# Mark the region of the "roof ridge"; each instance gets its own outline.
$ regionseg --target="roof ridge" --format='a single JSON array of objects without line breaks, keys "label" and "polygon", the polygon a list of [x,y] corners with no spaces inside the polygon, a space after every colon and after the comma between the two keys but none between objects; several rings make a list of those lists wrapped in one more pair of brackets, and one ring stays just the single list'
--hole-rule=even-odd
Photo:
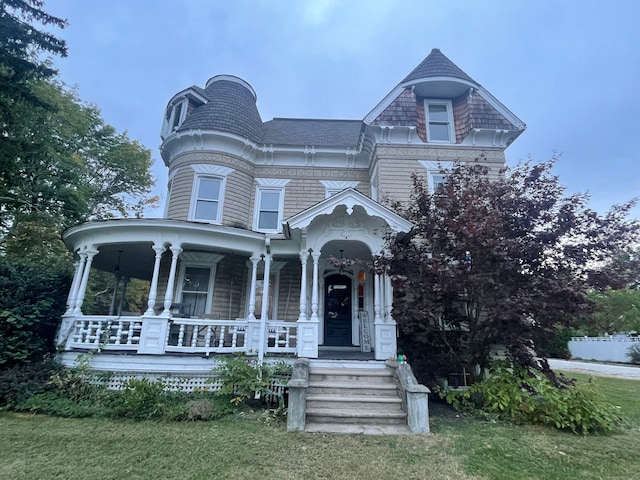
[{"label": "roof ridge", "polygon": [[275,117],[268,121],[279,120],[304,121],[321,121],[344,122],[363,122],[359,119],[342,119],[320,118],[312,118],[290,117]]}]

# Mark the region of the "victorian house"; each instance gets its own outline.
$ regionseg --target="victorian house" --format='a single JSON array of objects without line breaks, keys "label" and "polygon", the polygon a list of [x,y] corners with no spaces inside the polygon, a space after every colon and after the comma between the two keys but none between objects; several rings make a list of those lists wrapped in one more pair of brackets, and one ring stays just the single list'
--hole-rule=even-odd
[{"label": "victorian house", "polygon": [[[88,222],[65,230],[63,240],[76,257],[76,272],[58,338],[64,363],[72,364],[78,353],[98,349],[101,353],[92,359],[96,367],[114,371],[186,374],[211,368],[212,355],[239,351],[262,357],[283,354],[314,359],[326,352],[362,352],[378,362],[396,356],[396,332],[390,279],[366,267],[385,252],[386,244],[410,231],[413,225],[388,207],[388,200],[408,201],[414,173],[425,176],[431,188],[447,179],[447,169],[457,162],[480,162],[496,172],[505,164],[505,149],[522,133],[526,125],[486,90],[436,48],[360,120],[281,118],[263,121],[257,107],[255,90],[245,80],[231,75],[215,75],[202,86],[191,86],[175,94],[167,104],[161,132],[161,154],[168,171],[167,199],[163,218],[122,219]],[[118,282],[110,311],[90,312],[82,308],[89,278],[96,269],[112,272],[117,265]],[[120,298],[132,277],[149,281],[147,308],[140,312],[122,312]]]}]

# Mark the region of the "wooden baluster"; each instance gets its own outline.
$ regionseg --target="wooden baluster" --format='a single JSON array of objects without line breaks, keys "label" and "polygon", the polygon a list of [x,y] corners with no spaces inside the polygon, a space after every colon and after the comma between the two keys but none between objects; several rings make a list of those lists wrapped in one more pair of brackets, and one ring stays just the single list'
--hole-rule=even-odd
[{"label": "wooden baluster", "polygon": [[118,323],[118,327],[117,328],[115,342],[113,342],[117,345],[120,345],[121,343],[122,336],[123,332],[123,322],[121,319]]},{"label": "wooden baluster", "polygon": [[178,340],[177,345],[178,347],[182,347],[183,345],[185,329],[185,325],[184,324],[180,324]]},{"label": "wooden baluster", "polygon": [[134,327],[134,323],[133,321],[129,321],[129,326],[127,336],[127,340],[126,344],[128,345],[132,345],[133,343]]},{"label": "wooden baluster", "polygon": [[211,344],[212,330],[212,329],[211,325],[207,325],[206,329],[205,340],[205,348],[209,348]]},{"label": "wooden baluster", "polygon": [[222,325],[224,326],[221,326],[220,330],[219,345],[218,343],[219,348],[223,348],[224,347],[225,331],[226,326]]}]

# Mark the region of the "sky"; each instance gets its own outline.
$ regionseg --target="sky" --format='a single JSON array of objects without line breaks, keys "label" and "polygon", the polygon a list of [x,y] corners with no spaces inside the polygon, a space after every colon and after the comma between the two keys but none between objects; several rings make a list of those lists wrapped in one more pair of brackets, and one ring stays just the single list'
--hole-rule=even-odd
[{"label": "sky", "polygon": [[[527,124],[527,129],[506,151],[508,165],[514,166],[530,157],[541,162],[561,153],[555,171],[568,193],[587,192],[591,195],[590,207],[604,214],[610,206],[640,196],[640,119],[640,96],[636,88],[640,77],[640,2],[633,0],[262,0],[45,0],[45,11],[69,20],[69,27],[57,32],[68,43],[69,57],[53,60],[62,81],[77,88],[81,99],[100,107],[104,120],[151,150],[157,184],[154,193],[165,199],[167,172],[158,151],[164,109],[173,95],[192,85],[203,87],[208,79],[219,74],[238,75],[254,87],[263,121],[276,117],[350,119],[361,119],[436,47]],[[162,207],[145,214],[152,217],[162,217]],[[640,219],[640,207],[635,207],[631,215]]]}]

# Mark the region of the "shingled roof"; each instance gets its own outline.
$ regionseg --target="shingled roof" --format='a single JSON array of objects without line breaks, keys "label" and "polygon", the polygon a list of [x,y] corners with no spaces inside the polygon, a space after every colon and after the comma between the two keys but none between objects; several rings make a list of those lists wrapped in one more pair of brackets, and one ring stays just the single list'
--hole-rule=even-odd
[{"label": "shingled roof", "polygon": [[221,80],[211,81],[203,91],[204,95],[209,101],[205,104],[198,107],[188,116],[178,130],[179,131],[194,129],[212,129],[230,132],[244,137],[255,142],[261,142],[264,132],[264,127],[256,105],[256,99],[253,93],[243,85],[235,81]]},{"label": "shingled roof", "polygon": [[428,56],[404,79],[401,83],[428,77],[452,77],[468,81],[477,84],[477,83],[436,48],[434,48]]},{"label": "shingled roof", "polygon": [[359,120],[336,120],[314,119],[282,118],[275,118],[272,120],[264,123],[265,133],[262,142],[266,144],[324,146],[357,147],[361,133],[365,124]]}]

